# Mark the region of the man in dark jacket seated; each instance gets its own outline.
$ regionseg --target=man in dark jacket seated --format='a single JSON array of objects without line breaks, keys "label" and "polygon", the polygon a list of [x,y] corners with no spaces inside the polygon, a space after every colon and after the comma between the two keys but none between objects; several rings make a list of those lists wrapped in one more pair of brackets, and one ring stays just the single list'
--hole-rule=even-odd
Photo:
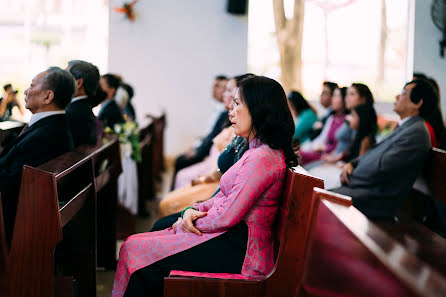
[{"label": "man in dark jacket seated", "polygon": [[97,142],[97,129],[96,118],[93,113],[89,98],[95,96],[99,83],[100,76],[98,68],[94,64],[79,60],[73,60],[68,63],[67,71],[71,73],[76,80],[77,85],[77,89],[70,104],[66,107],[66,115],[75,147],[85,144],[95,145]]},{"label": "man in dark jacket seated", "polygon": [[115,124],[120,124],[125,122],[123,115],[119,107],[114,99],[116,91],[120,85],[120,81],[115,75],[111,74],[104,74],[100,79],[100,85],[102,89],[107,95],[106,99],[101,103],[101,107],[98,116],[99,120],[103,123],[104,127],[109,127],[112,129],[114,129]]},{"label": "man in dark jacket seated", "polygon": [[379,143],[375,145],[366,153],[344,166],[341,175],[342,186],[331,191],[352,197],[353,205],[371,219],[393,219],[406,196],[412,187],[415,180],[420,173],[431,148],[431,143],[429,133],[426,127],[424,119],[432,113],[437,105],[438,96],[431,84],[424,80],[416,80],[406,84],[401,94],[397,96],[394,106],[394,111],[399,115],[401,120],[395,130]]},{"label": "man in dark jacket seated", "polygon": [[38,166],[52,159],[73,149],[73,141],[66,121],[65,108],[69,104],[76,89],[76,82],[70,73],[57,67],[52,67],[47,70],[35,76],[25,94],[26,108],[33,113],[29,123],[15,140],[3,149],[0,155],[0,191],[2,196],[7,242],[10,242],[15,218],[23,165]]}]

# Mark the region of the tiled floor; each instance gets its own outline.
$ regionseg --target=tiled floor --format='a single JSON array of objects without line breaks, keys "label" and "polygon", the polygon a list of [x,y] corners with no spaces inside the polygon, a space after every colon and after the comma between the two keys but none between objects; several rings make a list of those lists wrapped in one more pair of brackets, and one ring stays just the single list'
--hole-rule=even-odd
[{"label": "tiled floor", "polygon": [[[157,208],[161,197],[169,191],[173,167],[171,163],[167,159],[166,164],[167,170],[163,174],[162,178],[161,189],[157,195],[157,199],[152,200],[147,202],[146,207],[149,213],[149,217],[137,217],[136,222],[136,232],[145,232],[149,231],[156,220],[157,216]],[[109,271],[98,269],[96,274],[97,278],[97,297],[109,297],[112,289],[114,276],[114,271]],[[123,241],[119,240],[117,243],[117,251],[118,253]]]}]

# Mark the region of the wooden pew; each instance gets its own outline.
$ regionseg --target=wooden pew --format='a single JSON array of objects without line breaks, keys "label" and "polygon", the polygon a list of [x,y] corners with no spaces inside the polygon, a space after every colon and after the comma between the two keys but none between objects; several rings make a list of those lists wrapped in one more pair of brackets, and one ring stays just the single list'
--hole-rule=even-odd
[{"label": "wooden pew", "polygon": [[446,279],[428,265],[412,255],[406,248],[394,240],[351,205],[351,198],[319,189],[315,189],[313,197],[312,220],[310,227],[310,240],[306,251],[304,273],[303,279],[299,289],[299,296],[446,296]]},{"label": "wooden pew", "polygon": [[2,121],[4,122],[0,122],[0,153],[2,149],[2,148],[9,143],[9,142],[14,140],[20,133],[25,125],[25,124],[21,122],[11,121]]},{"label": "wooden pew", "polygon": [[274,267],[270,274],[261,279],[253,280],[221,279],[211,278],[213,274],[209,274],[209,278],[186,277],[172,276],[165,278],[164,296],[168,297],[191,296],[189,297],[208,296],[278,296],[295,296],[297,286],[302,274],[303,262],[308,226],[312,191],[313,187],[323,187],[323,181],[308,175],[289,170],[287,172],[285,187],[276,224],[276,240],[280,243],[275,245],[277,255]]},{"label": "wooden pew", "polygon": [[424,176],[427,183],[426,193],[421,193],[419,190],[413,189],[406,201],[404,208],[399,215],[399,219],[395,222],[377,222],[378,226],[394,239],[404,246],[411,253],[416,257],[427,263],[439,272],[446,277],[446,261],[444,257],[444,252],[446,249],[446,239],[434,232],[424,225],[426,205],[431,205],[432,201],[428,201],[433,199],[440,203],[446,203],[446,186],[445,182],[446,160],[446,152],[434,147],[431,151],[424,170]]},{"label": "wooden pew", "polygon": [[8,247],[6,241],[6,237],[5,233],[3,215],[3,209],[2,205],[1,194],[0,195],[0,278],[2,278],[9,270],[9,266]]},{"label": "wooden pew", "polygon": [[152,115],[147,115],[147,117],[152,119],[154,124],[153,139],[154,137],[153,144],[154,142],[153,149],[153,170],[155,178],[159,179],[161,176],[161,172],[164,167],[164,156],[163,152],[164,148],[164,131],[166,124],[166,114],[164,113],[159,117]]},{"label": "wooden pew", "polygon": [[[122,213],[121,209],[118,205],[118,193],[117,184],[118,178],[122,171],[120,145],[116,136],[107,136],[103,138],[103,144],[93,147],[82,147],[82,152],[91,155],[94,171],[95,188],[98,208],[97,217],[97,231],[98,229],[97,240],[98,253],[97,264],[99,267],[103,267],[109,270],[114,270],[116,267],[116,242],[119,230],[126,229],[127,226],[123,227],[121,226],[127,223],[127,217],[118,216],[118,213]],[[134,229],[134,217],[133,220],[133,226],[129,227]]]},{"label": "wooden pew", "polygon": [[[12,240],[9,252],[9,270],[0,280],[0,296],[10,297],[35,296],[70,296],[74,294],[73,280],[77,283],[78,292],[82,296],[96,296],[95,272],[96,266],[96,203],[94,187],[93,163],[91,157],[78,152],[70,152],[36,168],[24,166]],[[69,291],[58,295],[57,289],[61,283],[69,284]],[[58,202],[64,203],[61,207]]]},{"label": "wooden pew", "polygon": [[145,203],[146,201],[155,197],[155,188],[154,179],[153,164],[154,162],[153,157],[154,135],[153,137],[154,129],[154,124],[152,120],[148,125],[140,130],[140,134],[139,145],[141,153],[142,161],[138,165],[138,211],[140,215],[146,215]]}]

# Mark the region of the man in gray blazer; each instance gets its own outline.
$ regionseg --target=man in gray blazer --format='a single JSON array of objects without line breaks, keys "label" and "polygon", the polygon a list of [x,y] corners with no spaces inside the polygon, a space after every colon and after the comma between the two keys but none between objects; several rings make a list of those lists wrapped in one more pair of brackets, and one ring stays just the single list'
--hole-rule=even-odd
[{"label": "man in gray blazer", "polygon": [[438,96],[430,83],[424,80],[416,80],[406,84],[400,95],[396,96],[396,101],[394,105],[394,111],[399,115],[401,120],[396,128],[381,142],[375,145],[365,154],[344,165],[341,175],[342,186],[331,191],[353,197],[353,205],[367,216],[374,219],[390,219],[395,216],[402,201],[407,195],[417,177],[421,172],[424,162],[428,156],[431,146],[430,136],[425,124],[424,118],[432,112],[438,101]]}]

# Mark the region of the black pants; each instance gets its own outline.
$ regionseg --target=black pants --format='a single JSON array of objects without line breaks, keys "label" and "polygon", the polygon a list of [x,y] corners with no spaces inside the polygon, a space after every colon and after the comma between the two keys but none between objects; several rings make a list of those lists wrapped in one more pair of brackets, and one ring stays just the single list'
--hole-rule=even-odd
[{"label": "black pants", "polygon": [[136,271],[131,276],[124,297],[141,296],[163,296],[164,284],[164,277],[168,276],[171,270],[181,270],[199,272],[222,273],[241,273],[247,247],[248,235],[248,225],[242,221],[223,234],[194,247],[163,259],[150,265]]},{"label": "black pants", "polygon": [[181,212],[179,212],[164,217],[156,221],[150,232],[158,231],[166,229],[172,226],[178,219],[181,215]]}]

